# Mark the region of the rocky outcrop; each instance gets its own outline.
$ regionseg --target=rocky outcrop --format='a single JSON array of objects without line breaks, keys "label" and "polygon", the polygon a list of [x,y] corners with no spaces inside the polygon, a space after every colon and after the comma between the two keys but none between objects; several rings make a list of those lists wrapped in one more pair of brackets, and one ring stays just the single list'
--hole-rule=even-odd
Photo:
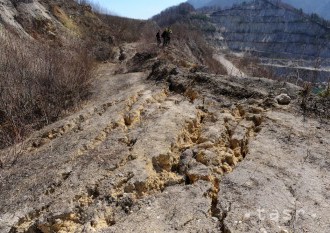
[{"label": "rocky outcrop", "polygon": [[282,93],[282,94],[279,95],[275,98],[278,103],[278,104],[283,105],[288,105],[291,101],[290,95],[289,97],[287,94]]},{"label": "rocky outcrop", "polygon": [[[29,20],[50,20],[51,18],[45,7],[37,1],[20,1],[0,0],[0,23],[10,26],[13,29],[23,35],[28,36],[28,34],[23,27],[19,21],[20,15],[28,16]],[[27,18],[24,19],[27,20]],[[26,23],[28,22],[23,22]]]}]

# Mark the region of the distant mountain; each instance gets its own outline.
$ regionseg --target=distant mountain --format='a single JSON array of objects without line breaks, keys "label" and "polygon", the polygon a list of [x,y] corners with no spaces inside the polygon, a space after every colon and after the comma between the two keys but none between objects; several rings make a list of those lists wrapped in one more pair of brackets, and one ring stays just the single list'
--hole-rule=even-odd
[{"label": "distant mountain", "polygon": [[[277,58],[302,59],[312,60],[316,57],[321,57],[325,59],[330,59],[330,34],[329,23],[317,17],[316,15],[310,16],[301,13],[301,11],[283,2],[278,5],[278,2],[266,0],[254,0],[239,4],[227,9],[217,10],[206,10],[201,13],[196,13],[189,18],[195,20],[193,25],[201,25],[208,37],[216,46],[227,48],[234,51],[247,51],[262,57]],[[198,18],[199,22],[195,22]],[[221,3],[221,0],[216,1]]]},{"label": "distant mountain", "polygon": [[[326,19],[330,19],[330,0],[282,0],[281,2],[290,4],[296,8],[300,9],[301,8],[304,12],[309,13],[316,13]],[[198,8],[212,6],[219,6],[224,8],[229,7],[230,7],[234,4],[239,4],[245,2],[251,2],[254,0],[188,0],[188,3],[192,4],[195,8]],[[273,2],[278,2],[281,0],[273,0]]]}]

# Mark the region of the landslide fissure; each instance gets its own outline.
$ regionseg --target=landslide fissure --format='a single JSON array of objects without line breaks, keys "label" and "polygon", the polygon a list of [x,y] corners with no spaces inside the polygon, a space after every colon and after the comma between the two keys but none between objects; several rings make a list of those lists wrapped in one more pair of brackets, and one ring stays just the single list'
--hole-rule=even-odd
[{"label": "landslide fissure", "polygon": [[[203,216],[215,220],[220,230],[222,226],[221,211],[218,207],[218,195],[222,178],[226,174],[231,172],[247,156],[249,143],[261,129],[265,110],[260,99],[248,102],[243,97],[251,93],[240,94],[241,88],[236,88],[232,80],[222,81],[221,88],[214,86],[215,76],[199,73],[188,73],[183,70],[174,71],[171,65],[155,67],[146,81],[146,74],[140,74],[130,83],[124,85],[127,89],[92,107],[84,110],[75,116],[51,126],[35,135],[24,144],[29,159],[41,161],[48,152],[50,147],[59,147],[60,154],[54,154],[48,158],[61,161],[56,169],[52,168],[46,181],[36,180],[37,183],[49,182],[38,198],[48,207],[42,209],[38,215],[30,215],[34,211],[25,213],[11,228],[11,232],[83,232],[98,231],[115,227],[138,212],[146,208],[146,201],[159,195],[167,195],[168,191],[182,187],[194,193],[194,188],[201,185],[205,186],[202,197],[209,205]],[[192,225],[195,218],[185,219],[180,226],[183,230]],[[17,166],[30,167],[29,161],[19,158]],[[232,101],[214,93],[220,90],[225,95],[230,94]],[[27,195],[34,195],[31,185],[27,184]],[[72,136],[79,142],[69,147]],[[257,92],[256,98],[263,96],[263,92]],[[137,74],[126,74],[128,78]],[[172,69],[163,73],[163,69]],[[155,78],[159,82],[154,85]],[[253,94],[257,91],[251,88]],[[206,85],[213,85],[212,89]],[[31,202],[31,209],[35,205]],[[210,88],[206,93],[205,88]],[[119,75],[118,80],[123,78]]]}]

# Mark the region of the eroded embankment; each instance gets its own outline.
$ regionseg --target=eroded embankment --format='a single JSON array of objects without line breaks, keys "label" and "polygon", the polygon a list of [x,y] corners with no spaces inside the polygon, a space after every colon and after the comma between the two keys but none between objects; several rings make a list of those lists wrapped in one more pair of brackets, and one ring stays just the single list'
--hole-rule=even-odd
[{"label": "eroded embankment", "polygon": [[[269,122],[269,109],[276,105],[273,95],[285,91],[281,83],[281,90],[271,81],[256,79],[243,79],[197,73],[190,73],[160,62],[156,62],[150,75],[143,73],[130,73],[123,75],[111,75],[104,65],[95,86],[96,90],[95,99],[79,113],[45,128],[20,145],[0,153],[5,166],[1,171],[1,196],[3,200],[0,213],[0,230],[4,232],[177,232],[230,232],[229,220],[233,218],[231,213],[235,208],[227,209],[228,203],[220,189],[225,190],[229,188],[221,186],[224,175],[236,171],[235,167],[251,155],[251,145]],[[295,92],[290,86],[286,86],[286,92],[291,93]]]},{"label": "eroded embankment", "polygon": [[[176,193],[192,192],[187,195],[194,195],[198,186],[202,185],[203,194],[196,197],[202,203],[206,203],[204,221],[211,221],[215,230],[219,224],[219,211],[216,206],[220,180],[223,174],[231,172],[238,163],[243,160],[247,153],[249,140],[258,132],[264,109],[256,105],[246,106],[237,103],[226,107],[213,98],[204,96],[192,87],[183,86],[186,90],[181,93],[176,93],[175,83],[164,83],[154,86],[154,81],[145,82],[143,73],[126,75],[108,76],[104,74],[100,76],[100,90],[110,92],[105,85],[111,89],[112,95],[108,96],[104,93],[98,93],[99,97],[82,111],[66,119],[45,128],[20,145],[2,152],[2,159],[5,165],[1,172],[3,205],[1,207],[1,230],[15,232],[90,232],[108,228],[119,229],[122,223],[130,219],[133,210],[145,208],[143,201],[172,189]],[[178,225],[183,229],[200,229],[192,219]],[[156,226],[161,230],[166,230],[170,225]],[[191,211],[195,212],[199,210],[195,206]]]}]

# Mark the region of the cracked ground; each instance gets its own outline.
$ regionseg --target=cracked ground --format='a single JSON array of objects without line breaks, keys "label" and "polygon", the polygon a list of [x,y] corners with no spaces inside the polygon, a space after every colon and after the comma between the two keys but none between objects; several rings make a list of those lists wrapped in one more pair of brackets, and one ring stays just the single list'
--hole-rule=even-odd
[{"label": "cracked ground", "polygon": [[[139,72],[116,73],[117,64],[102,64],[96,72],[93,96],[82,110],[35,133],[29,139],[14,147],[0,151],[3,167],[0,171],[0,232],[162,232],[321,232],[330,232],[329,192],[330,140],[328,123],[314,118],[304,119],[297,110],[299,89],[291,85],[259,78],[220,76],[203,73],[190,73],[155,60],[153,67]],[[294,99],[289,106],[281,106],[276,103],[274,94],[288,93]]]}]

